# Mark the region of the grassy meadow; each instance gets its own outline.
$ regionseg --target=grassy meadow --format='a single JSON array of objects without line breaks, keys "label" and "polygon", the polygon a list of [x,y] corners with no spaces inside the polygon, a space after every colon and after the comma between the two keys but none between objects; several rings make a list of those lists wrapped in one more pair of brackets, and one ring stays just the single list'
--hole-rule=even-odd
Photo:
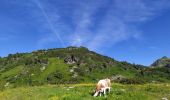
[{"label": "grassy meadow", "polygon": [[[170,69],[167,65],[170,59],[164,57],[160,59],[161,64],[166,65],[159,68],[159,64],[157,67],[152,67],[129,63],[125,61],[121,62],[109,57],[101,55],[92,51],[88,50],[88,48],[82,47],[68,47],[66,48],[56,48],[44,50],[39,50],[28,53],[22,53],[10,54],[6,57],[0,58],[0,100],[161,100],[162,98],[170,100]],[[105,78],[109,78],[113,81],[111,93],[101,97],[93,97],[92,94],[95,87],[95,83],[101,79]],[[57,85],[58,84],[66,84],[64,85]],[[87,82],[89,84],[83,84]],[[55,83],[56,85],[51,85]]]},{"label": "grassy meadow", "polygon": [[92,93],[95,87],[95,84],[83,84],[63,85],[47,85],[41,86],[25,87],[9,88],[4,90],[0,92],[0,100],[162,100],[162,98],[166,98],[169,100],[170,100],[170,84],[154,84],[134,85],[125,85],[114,83],[116,84],[112,84],[112,88],[111,93],[101,97],[94,97],[93,98]]}]

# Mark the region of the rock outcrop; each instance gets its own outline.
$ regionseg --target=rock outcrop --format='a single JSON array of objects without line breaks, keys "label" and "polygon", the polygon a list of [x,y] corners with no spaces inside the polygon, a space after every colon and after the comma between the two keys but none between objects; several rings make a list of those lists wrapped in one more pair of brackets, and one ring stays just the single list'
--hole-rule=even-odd
[{"label": "rock outcrop", "polygon": [[75,55],[71,55],[71,56],[66,57],[64,60],[65,63],[69,64],[73,64],[78,62],[79,60],[79,58],[74,56]]},{"label": "rock outcrop", "polygon": [[170,68],[170,58],[169,58],[165,56],[157,60],[152,64],[150,65],[153,67],[166,67]]}]

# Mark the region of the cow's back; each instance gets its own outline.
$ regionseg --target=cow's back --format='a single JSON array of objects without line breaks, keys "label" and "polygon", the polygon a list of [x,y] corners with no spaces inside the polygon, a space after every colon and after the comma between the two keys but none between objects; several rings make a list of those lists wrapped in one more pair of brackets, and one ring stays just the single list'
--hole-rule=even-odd
[{"label": "cow's back", "polygon": [[104,80],[107,82],[108,87],[111,87],[111,80],[107,78],[107,79]]},{"label": "cow's back", "polygon": [[102,79],[104,80],[100,80],[98,83],[99,86],[99,84],[102,85],[102,87],[110,87],[111,86],[110,79]]}]

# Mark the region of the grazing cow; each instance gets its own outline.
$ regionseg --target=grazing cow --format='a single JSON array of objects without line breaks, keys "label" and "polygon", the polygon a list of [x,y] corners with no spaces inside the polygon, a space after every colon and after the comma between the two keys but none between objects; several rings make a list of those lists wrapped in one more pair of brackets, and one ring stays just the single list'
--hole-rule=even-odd
[{"label": "grazing cow", "polygon": [[95,96],[95,97],[99,95],[101,96],[102,92],[105,96],[106,92],[107,88],[108,89],[110,93],[111,86],[111,82],[110,79],[106,78],[108,79],[103,79],[101,80],[97,83],[95,92],[93,96]]}]

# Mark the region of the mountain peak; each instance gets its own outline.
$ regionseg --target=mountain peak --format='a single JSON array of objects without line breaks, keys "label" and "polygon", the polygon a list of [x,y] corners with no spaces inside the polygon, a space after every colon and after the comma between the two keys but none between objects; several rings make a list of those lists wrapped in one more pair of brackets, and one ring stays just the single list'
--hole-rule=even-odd
[{"label": "mountain peak", "polygon": [[151,65],[151,66],[156,67],[169,67],[170,69],[170,58],[166,57],[168,56],[163,56],[163,57],[157,60],[152,64]]},{"label": "mountain peak", "polygon": [[160,59],[168,59],[168,57],[166,56],[164,56]]}]

